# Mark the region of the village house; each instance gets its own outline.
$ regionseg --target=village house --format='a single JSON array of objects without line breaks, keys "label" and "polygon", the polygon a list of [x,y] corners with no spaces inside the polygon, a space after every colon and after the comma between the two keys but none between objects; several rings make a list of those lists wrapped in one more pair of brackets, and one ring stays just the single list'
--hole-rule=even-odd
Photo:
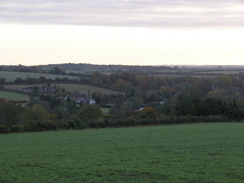
[{"label": "village house", "polygon": [[89,104],[93,105],[96,104],[95,100],[93,98],[89,97],[88,97],[84,94],[71,94],[67,95],[64,99],[66,100],[70,99],[70,101],[73,101],[77,103],[77,104],[81,103],[85,104]]}]

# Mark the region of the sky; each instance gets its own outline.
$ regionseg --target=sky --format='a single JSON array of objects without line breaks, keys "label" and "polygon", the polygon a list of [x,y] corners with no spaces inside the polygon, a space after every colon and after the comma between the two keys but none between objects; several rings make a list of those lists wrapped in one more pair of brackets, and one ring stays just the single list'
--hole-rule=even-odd
[{"label": "sky", "polygon": [[244,61],[244,0],[156,0],[41,0],[0,0],[0,65],[36,65],[66,63],[78,63],[128,65],[243,65]]}]

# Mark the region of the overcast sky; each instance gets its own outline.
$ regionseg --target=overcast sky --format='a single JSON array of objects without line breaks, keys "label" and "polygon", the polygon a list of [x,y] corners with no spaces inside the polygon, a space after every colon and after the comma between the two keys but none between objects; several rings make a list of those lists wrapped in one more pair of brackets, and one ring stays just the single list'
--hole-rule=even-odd
[{"label": "overcast sky", "polygon": [[0,65],[16,64],[33,65],[52,63],[69,63],[119,64],[142,65],[183,65],[191,64],[206,65],[204,64],[227,65],[232,64],[243,65],[244,61],[244,0],[214,0],[216,1],[204,0],[94,0],[0,0]]}]

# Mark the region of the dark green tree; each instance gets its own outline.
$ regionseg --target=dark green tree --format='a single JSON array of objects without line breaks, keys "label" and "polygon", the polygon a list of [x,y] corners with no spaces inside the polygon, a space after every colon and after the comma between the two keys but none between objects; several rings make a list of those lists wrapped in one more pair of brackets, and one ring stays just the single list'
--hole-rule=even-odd
[{"label": "dark green tree", "polygon": [[21,118],[22,108],[20,104],[16,104],[12,102],[7,102],[5,103],[1,103],[0,109],[1,123],[6,126],[10,128],[14,125],[19,124],[20,124],[21,120]]},{"label": "dark green tree", "polygon": [[210,115],[216,116],[219,115],[223,115],[224,111],[224,104],[221,102],[222,101],[216,98],[212,98],[206,97],[208,98],[203,99],[200,105],[200,111],[199,115],[207,116]]},{"label": "dark green tree", "polygon": [[86,121],[102,118],[103,116],[103,114],[100,107],[97,105],[83,104],[85,105],[82,105],[80,109],[77,111],[79,119]]},{"label": "dark green tree", "polygon": [[227,109],[227,117],[236,121],[240,121],[243,117],[243,111],[241,111],[241,107],[238,105],[236,100],[234,100],[230,102]]}]

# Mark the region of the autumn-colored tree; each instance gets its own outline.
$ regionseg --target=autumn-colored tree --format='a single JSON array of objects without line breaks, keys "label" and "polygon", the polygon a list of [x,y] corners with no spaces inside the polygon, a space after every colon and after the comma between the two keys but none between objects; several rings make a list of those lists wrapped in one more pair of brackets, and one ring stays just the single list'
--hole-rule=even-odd
[{"label": "autumn-colored tree", "polygon": [[106,95],[103,93],[105,92],[97,91],[92,94],[92,98],[96,101],[97,104],[99,104],[106,99]]},{"label": "autumn-colored tree", "polygon": [[161,77],[157,76],[153,78],[154,84],[156,84],[157,89],[158,89],[162,86],[169,86],[165,78],[163,77]]},{"label": "autumn-colored tree", "polygon": [[115,90],[116,89],[122,90],[125,89],[125,83],[122,79],[118,79],[115,85],[114,86]]},{"label": "autumn-colored tree", "polygon": [[135,79],[136,74],[132,72],[123,72],[121,73],[117,76],[125,81],[129,81],[133,83]]},{"label": "autumn-colored tree", "polygon": [[145,94],[145,101],[146,103],[150,102],[157,101],[159,97],[158,96],[156,91],[150,90],[151,91],[146,91]]},{"label": "autumn-colored tree", "polygon": [[230,76],[226,75],[220,75],[222,76],[218,76],[215,82],[216,87],[219,89],[225,89],[231,86],[232,86],[232,78]]},{"label": "autumn-colored tree", "polygon": [[125,86],[125,90],[128,92],[132,90],[134,88],[133,84],[129,81],[130,82],[126,82]]},{"label": "autumn-colored tree", "polygon": [[140,88],[144,90],[148,90],[150,89],[150,85],[151,79],[149,76],[145,75],[138,74],[140,75],[136,75],[135,79],[137,84]]},{"label": "autumn-colored tree", "polygon": [[101,87],[103,84],[103,82],[100,78],[96,77],[98,78],[94,78],[92,81],[92,83],[93,85]]},{"label": "autumn-colored tree", "polygon": [[209,91],[207,94],[208,97],[213,98],[219,98],[219,99],[224,97],[226,91],[223,89],[219,89],[217,90]]},{"label": "autumn-colored tree", "polygon": [[144,118],[144,119],[149,117],[155,120],[157,116],[157,112],[154,108],[150,107],[147,107],[143,108],[143,109],[139,111],[139,113],[138,117],[140,118]]},{"label": "autumn-colored tree", "polygon": [[172,97],[172,96],[175,92],[175,89],[167,86],[161,86],[159,90],[159,92],[163,97],[168,99]]}]

